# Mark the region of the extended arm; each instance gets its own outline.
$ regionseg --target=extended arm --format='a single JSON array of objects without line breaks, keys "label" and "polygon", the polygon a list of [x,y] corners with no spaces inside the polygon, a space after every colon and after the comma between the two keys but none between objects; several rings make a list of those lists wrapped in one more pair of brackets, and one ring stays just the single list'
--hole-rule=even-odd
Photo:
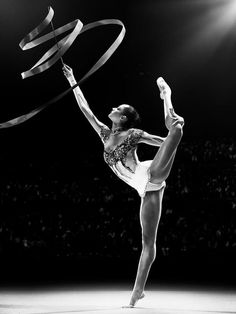
[{"label": "extended arm", "polygon": [[139,141],[139,143],[144,143],[152,146],[156,146],[160,147],[163,142],[164,142],[165,138],[158,136],[150,134],[144,131]]},{"label": "extended arm", "polygon": [[[79,86],[78,86],[73,89],[73,90],[75,97],[79,106],[79,107],[92,126],[99,135],[100,135],[101,128],[105,125],[104,124],[98,120],[91,110]],[[70,84],[70,86],[74,86],[77,83],[72,70],[68,65],[64,65],[63,70],[65,76]]]}]

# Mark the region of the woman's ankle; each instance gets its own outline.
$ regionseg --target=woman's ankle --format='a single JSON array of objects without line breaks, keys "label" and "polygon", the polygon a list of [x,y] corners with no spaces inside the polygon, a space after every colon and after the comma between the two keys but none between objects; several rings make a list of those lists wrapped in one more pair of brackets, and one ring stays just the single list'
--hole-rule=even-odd
[{"label": "woman's ankle", "polygon": [[142,289],[137,289],[133,290],[131,298],[130,303],[129,305],[131,306],[135,306],[135,305],[138,301],[139,300],[143,298],[144,298],[145,294],[144,295],[144,290]]}]

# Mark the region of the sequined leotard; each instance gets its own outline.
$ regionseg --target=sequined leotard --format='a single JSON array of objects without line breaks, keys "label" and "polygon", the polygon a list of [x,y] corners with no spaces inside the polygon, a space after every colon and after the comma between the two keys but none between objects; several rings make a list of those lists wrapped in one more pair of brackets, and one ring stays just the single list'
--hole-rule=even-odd
[{"label": "sequined leotard", "polygon": [[[142,137],[143,131],[139,129],[130,129],[127,137],[114,149],[108,152],[104,148],[104,160],[118,177],[125,182],[137,190],[137,191],[141,197],[144,197],[146,192],[149,191],[160,190],[165,185],[165,181],[160,184],[154,184],[150,182],[150,172],[149,170],[152,160],[144,161],[140,162],[137,155],[137,146],[140,139]],[[100,134],[101,138],[104,144],[108,141],[111,131],[107,126],[102,126]]]}]

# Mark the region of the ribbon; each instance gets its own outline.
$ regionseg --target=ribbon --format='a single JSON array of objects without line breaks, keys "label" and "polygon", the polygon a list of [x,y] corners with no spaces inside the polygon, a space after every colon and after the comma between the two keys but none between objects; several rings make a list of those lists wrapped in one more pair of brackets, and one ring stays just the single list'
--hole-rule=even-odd
[{"label": "ribbon", "polygon": [[54,15],[53,9],[49,6],[49,11],[45,19],[40,24],[21,40],[19,45],[23,51],[25,50],[33,48],[51,39],[52,38],[70,30],[74,28],[72,32],[58,42],[44,54],[36,64],[28,70],[21,73],[22,78],[24,79],[43,72],[48,69],[60,59],[72,45],[78,35],[95,27],[107,25],[120,25],[122,28],[118,36],[112,44],[107,50],[86,74],[81,78],[77,84],[61,93],[44,104],[29,112],[6,122],[0,123],[0,128],[7,128],[18,125],[28,120],[50,105],[54,103],[62,98],[83,82],[105,64],[121,43],[125,35],[125,26],[120,20],[114,19],[106,19],[90,23],[84,26],[80,20],[75,20],[61,27],[56,29],[49,33],[36,39],[35,39],[51,22]]}]

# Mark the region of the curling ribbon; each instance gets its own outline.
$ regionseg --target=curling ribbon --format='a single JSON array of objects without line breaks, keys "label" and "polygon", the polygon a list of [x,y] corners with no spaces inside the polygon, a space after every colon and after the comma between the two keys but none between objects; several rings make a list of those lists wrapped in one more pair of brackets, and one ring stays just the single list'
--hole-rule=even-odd
[{"label": "curling ribbon", "polygon": [[68,35],[62,39],[46,52],[40,60],[30,69],[21,73],[23,79],[40,73],[48,69],[60,59],[71,46],[78,35],[86,31],[99,26],[108,25],[120,25],[122,29],[115,41],[86,74],[81,78],[77,84],[61,93],[44,104],[29,112],[18,117],[3,123],[0,123],[0,128],[7,128],[18,125],[28,120],[37,114],[45,108],[59,100],[83,82],[105,64],[121,43],[125,35],[125,26],[120,20],[114,19],[106,19],[90,23],[84,26],[80,20],[75,20],[45,35],[35,39],[48,25],[52,20],[54,13],[53,9],[50,7],[46,18],[34,29],[27,35],[22,40],[19,44],[22,50],[31,49],[73,28],[75,29]]}]

